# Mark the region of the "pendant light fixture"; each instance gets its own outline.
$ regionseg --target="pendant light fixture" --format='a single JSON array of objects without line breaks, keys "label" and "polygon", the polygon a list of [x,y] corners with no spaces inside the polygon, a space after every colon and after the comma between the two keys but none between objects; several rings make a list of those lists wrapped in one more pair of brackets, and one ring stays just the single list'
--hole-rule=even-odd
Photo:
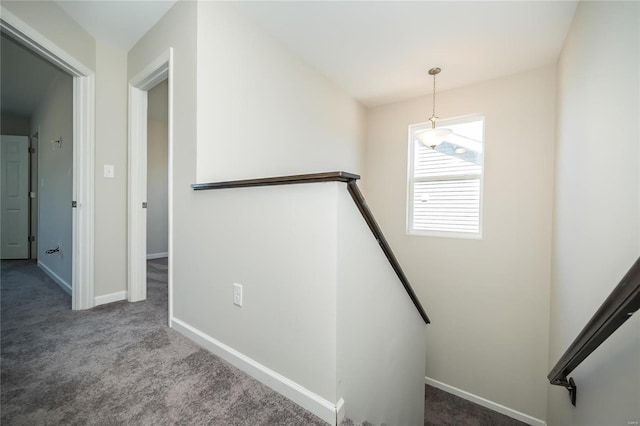
[{"label": "pendant light fixture", "polygon": [[436,92],[436,75],[440,73],[441,69],[437,67],[429,69],[428,74],[433,76],[433,110],[432,115],[429,119],[431,122],[431,128],[417,133],[416,136],[421,143],[426,146],[434,149],[453,133],[451,129],[445,128],[436,128],[436,122],[438,118],[435,114]]}]

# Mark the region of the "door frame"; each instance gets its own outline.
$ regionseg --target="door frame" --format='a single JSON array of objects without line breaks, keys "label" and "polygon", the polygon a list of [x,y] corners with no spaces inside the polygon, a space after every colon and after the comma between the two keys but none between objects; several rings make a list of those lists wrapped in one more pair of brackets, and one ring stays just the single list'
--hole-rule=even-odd
[{"label": "door frame", "polygon": [[[37,253],[39,245],[39,234],[37,229],[39,221],[38,213],[39,211],[39,200],[37,196],[32,198],[31,193],[37,194],[40,166],[40,156],[37,148],[39,144],[40,126],[38,126],[35,133],[29,137],[29,146],[35,150],[33,153],[30,149],[29,162],[30,169],[29,172],[29,179],[30,183],[29,188],[29,237],[35,236],[36,238],[29,242],[29,250],[30,254],[29,259],[37,259]],[[35,180],[34,177],[34,168],[35,170]]]},{"label": "door frame", "polygon": [[146,278],[146,227],[147,215],[142,203],[146,203],[147,187],[147,103],[148,91],[164,80],[168,81],[168,245],[168,298],[169,322],[172,317],[173,309],[172,301],[173,277],[173,208],[173,95],[173,49],[170,47],[129,81],[129,95],[128,192],[128,301],[133,302],[145,300],[147,291]]},{"label": "door frame", "polygon": [[0,29],[33,52],[43,57],[71,75],[73,79],[73,182],[72,196],[77,207],[72,209],[72,310],[88,309],[94,306],[94,184],[95,120],[95,72],[87,67],[71,55],[5,8],[0,6]]}]

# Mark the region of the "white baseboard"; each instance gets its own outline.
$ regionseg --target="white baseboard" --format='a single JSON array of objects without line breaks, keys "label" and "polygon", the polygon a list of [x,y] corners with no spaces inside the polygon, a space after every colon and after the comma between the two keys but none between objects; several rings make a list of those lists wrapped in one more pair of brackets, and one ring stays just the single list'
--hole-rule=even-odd
[{"label": "white baseboard", "polygon": [[425,376],[425,383],[429,385],[459,397],[495,411],[525,423],[534,426],[546,426],[546,422],[515,410],[494,402],[460,389],[454,387],[431,378]]},{"label": "white baseboard", "polygon": [[97,306],[105,304],[119,301],[127,299],[127,291],[119,291],[121,292],[116,292],[104,295],[94,297],[94,306]]},{"label": "white baseboard", "polygon": [[68,294],[72,296],[72,286],[58,275],[42,262],[39,259],[37,262],[38,267],[41,269]]},{"label": "white baseboard", "polygon": [[339,413],[337,405],[344,414],[344,402],[332,403],[318,395],[298,384],[241,353],[184,322],[176,318],[171,318],[171,327],[203,347],[256,379],[319,417],[334,426]]},{"label": "white baseboard", "polygon": [[163,252],[161,253],[157,253],[147,254],[146,257],[147,260],[162,258],[167,258],[168,256],[168,252]]}]

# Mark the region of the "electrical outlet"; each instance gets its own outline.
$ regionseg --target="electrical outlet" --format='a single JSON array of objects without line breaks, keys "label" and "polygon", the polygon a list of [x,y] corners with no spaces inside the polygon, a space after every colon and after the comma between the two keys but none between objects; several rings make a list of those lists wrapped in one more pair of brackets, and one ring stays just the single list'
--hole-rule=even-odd
[{"label": "electrical outlet", "polygon": [[238,306],[242,307],[242,285],[240,284],[234,283],[233,286],[233,303]]}]

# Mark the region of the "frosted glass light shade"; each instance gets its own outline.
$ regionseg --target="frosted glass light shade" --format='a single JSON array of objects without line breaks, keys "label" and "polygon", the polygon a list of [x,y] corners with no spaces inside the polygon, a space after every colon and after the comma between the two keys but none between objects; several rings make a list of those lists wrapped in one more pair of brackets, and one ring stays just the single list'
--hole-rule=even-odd
[{"label": "frosted glass light shade", "polygon": [[444,128],[430,128],[416,134],[416,136],[420,142],[424,145],[433,149],[438,145],[442,143],[445,139],[453,133],[452,129]]}]

